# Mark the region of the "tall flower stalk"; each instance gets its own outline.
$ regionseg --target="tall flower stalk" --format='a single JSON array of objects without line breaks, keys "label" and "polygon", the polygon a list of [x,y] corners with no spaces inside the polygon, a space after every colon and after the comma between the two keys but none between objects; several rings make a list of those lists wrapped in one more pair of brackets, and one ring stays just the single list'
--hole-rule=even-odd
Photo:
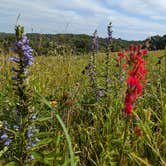
[{"label": "tall flower stalk", "polygon": [[97,88],[96,87],[96,83],[97,85],[96,80],[96,59],[98,48],[98,43],[97,30],[95,30],[92,37],[92,54],[90,62],[89,66],[90,64],[90,73],[92,84],[93,89]]},{"label": "tall flower stalk", "polygon": [[145,67],[146,62],[144,61],[142,57],[147,54],[147,50],[142,50],[142,46],[136,46],[130,45],[129,55],[128,56],[127,52],[119,52],[118,55],[121,61],[122,58],[125,58],[125,64],[123,65],[123,69],[128,69],[127,89],[126,92],[126,93],[124,105],[124,111],[127,115],[131,115],[131,114],[137,98],[140,95],[142,95],[143,85],[144,84],[146,83],[145,75],[147,71]]},{"label": "tall flower stalk", "polygon": [[105,90],[106,102],[106,106],[108,106],[109,98],[108,100],[109,89],[110,75],[109,77],[110,70],[109,72],[110,67],[109,63],[110,61],[110,57],[112,42],[112,31],[113,33],[112,28],[112,23],[110,22],[107,28],[107,32],[108,36],[106,40],[106,51],[105,64],[106,68],[105,66]]},{"label": "tall flower stalk", "polygon": [[[29,41],[27,36],[24,33],[24,27],[18,25],[15,29],[16,35],[16,43],[14,49],[13,47],[13,52],[17,55],[10,57],[10,60],[14,62],[16,66],[11,69],[13,73],[15,73],[13,77],[12,77],[14,88],[16,102],[16,106],[12,109],[13,115],[12,119],[13,117],[12,123],[8,124],[7,128],[8,128],[9,131],[14,131],[11,133],[16,133],[12,136],[10,136],[11,148],[13,154],[13,158],[10,160],[14,160],[19,166],[25,165],[32,159],[34,158],[30,153],[31,148],[35,146],[39,139],[34,137],[34,133],[38,131],[33,123],[36,118],[35,112],[29,108],[30,106],[30,96],[28,95],[28,91],[26,83],[26,79],[28,76],[28,67],[32,65],[33,64],[33,60],[32,53],[33,51],[29,45]],[[4,134],[4,135],[0,137],[7,139],[8,134]]]},{"label": "tall flower stalk", "polygon": [[100,97],[102,97],[102,92],[100,88],[98,87],[97,82],[96,67],[96,58],[98,50],[98,43],[97,30],[95,30],[92,37],[92,44],[91,49],[92,47],[92,55],[89,63],[85,68],[85,69],[87,72],[91,82],[91,86],[96,98],[95,101],[99,101]]}]

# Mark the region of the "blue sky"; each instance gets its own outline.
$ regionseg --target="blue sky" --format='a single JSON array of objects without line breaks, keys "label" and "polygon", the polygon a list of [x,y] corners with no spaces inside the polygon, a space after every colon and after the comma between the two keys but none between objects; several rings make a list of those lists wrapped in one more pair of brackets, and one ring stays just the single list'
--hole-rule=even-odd
[{"label": "blue sky", "polygon": [[144,39],[150,36],[159,34],[160,35],[166,34],[166,0],[101,0],[0,0],[0,32],[14,32],[14,27],[16,23],[17,17],[20,12],[21,15],[19,20],[19,24],[24,25],[26,32],[31,32],[33,28],[33,32],[46,33],[61,33],[92,34],[96,28],[99,36],[105,37],[107,33],[107,24],[111,21],[113,24],[113,37],[131,40],[139,40]]}]

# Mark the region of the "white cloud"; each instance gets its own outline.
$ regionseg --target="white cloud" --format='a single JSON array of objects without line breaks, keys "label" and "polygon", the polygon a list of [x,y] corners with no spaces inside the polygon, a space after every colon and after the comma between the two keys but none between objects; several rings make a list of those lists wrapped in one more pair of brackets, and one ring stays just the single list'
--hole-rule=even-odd
[{"label": "white cloud", "polygon": [[150,17],[154,15],[157,16],[166,15],[166,1],[164,0],[156,0],[158,1],[152,0],[121,0],[121,2],[115,0],[111,1],[112,0],[107,0],[107,2],[111,5],[109,6],[115,5],[113,6],[117,6],[126,11],[130,12],[134,14],[148,16]]},{"label": "white cloud", "polygon": [[[18,13],[21,13],[21,17],[20,22],[25,26],[28,32],[32,27],[36,31],[44,33],[64,33],[66,25],[69,25],[67,31],[69,33],[85,33],[92,34],[93,30],[97,28],[101,36],[106,35],[106,27],[109,21],[113,21],[114,35],[118,37],[129,39],[141,39],[145,38],[150,35],[158,34],[164,34],[166,25],[165,21],[166,1],[164,0],[153,1],[149,0],[121,0],[120,2],[116,0],[50,0],[27,0],[29,1],[21,0],[1,0],[0,7],[0,31],[10,31],[13,29]],[[107,1],[109,5],[105,5]],[[123,8],[123,11],[119,10]]]}]

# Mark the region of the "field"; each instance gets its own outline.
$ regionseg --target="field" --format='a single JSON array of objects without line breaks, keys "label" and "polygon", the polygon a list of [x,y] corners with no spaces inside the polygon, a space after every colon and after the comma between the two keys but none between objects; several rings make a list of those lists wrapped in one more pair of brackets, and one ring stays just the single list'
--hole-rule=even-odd
[{"label": "field", "polygon": [[[137,165],[144,166],[166,166],[166,88],[165,84],[166,78],[166,52],[163,50],[150,52],[142,58],[147,62],[145,66],[147,69],[146,78],[146,82],[143,86],[143,91],[141,95],[138,95],[137,99],[134,103],[132,114],[129,115],[124,112],[124,104],[127,86],[128,73],[117,65],[117,53],[111,53],[107,54],[95,53],[83,56],[65,55],[67,56],[40,56],[34,57],[34,63],[29,68],[28,78],[26,78],[22,87],[24,95],[16,93],[19,89],[15,79],[11,79],[14,74],[11,68],[16,65],[8,59],[13,55],[1,56],[0,75],[0,91],[1,137],[0,144],[1,150],[0,152],[1,162],[8,166],[19,165],[44,165],[56,166],[60,165],[101,166],[109,166],[117,165],[126,166],[130,165],[133,166]],[[94,60],[95,56],[95,82],[90,78],[92,73],[87,69],[87,65]],[[10,138],[10,143],[5,145],[2,136],[4,131],[8,133],[6,139]],[[27,114],[17,113],[19,107],[23,109],[22,105],[29,110]],[[96,88],[100,89],[104,93],[96,97]],[[29,148],[29,142],[34,139],[39,139]],[[31,136],[25,134],[30,129],[34,132]],[[18,115],[21,115],[22,120],[16,121]],[[13,127],[15,123],[19,123],[18,127]],[[35,115],[35,118],[28,118],[33,115]],[[105,81],[108,76],[109,80]],[[108,72],[106,77],[105,72]],[[3,127],[7,124],[6,128]]]}]

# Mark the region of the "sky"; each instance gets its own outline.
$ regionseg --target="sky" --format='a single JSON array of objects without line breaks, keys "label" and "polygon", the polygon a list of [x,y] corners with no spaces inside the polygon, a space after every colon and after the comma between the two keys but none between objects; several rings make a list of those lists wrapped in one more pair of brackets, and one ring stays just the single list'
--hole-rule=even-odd
[{"label": "sky", "polygon": [[[25,26],[25,32],[49,33],[53,34],[62,33],[87,34],[91,35],[96,28],[98,31],[98,35],[102,37],[106,37],[107,33],[107,26],[111,20],[113,27],[113,37],[125,39],[130,40],[142,40],[154,35],[161,35],[166,34],[166,0],[99,0],[0,0],[0,32],[10,32],[14,33],[14,28],[16,23],[20,24]],[[20,16],[17,22],[18,14]]]}]

